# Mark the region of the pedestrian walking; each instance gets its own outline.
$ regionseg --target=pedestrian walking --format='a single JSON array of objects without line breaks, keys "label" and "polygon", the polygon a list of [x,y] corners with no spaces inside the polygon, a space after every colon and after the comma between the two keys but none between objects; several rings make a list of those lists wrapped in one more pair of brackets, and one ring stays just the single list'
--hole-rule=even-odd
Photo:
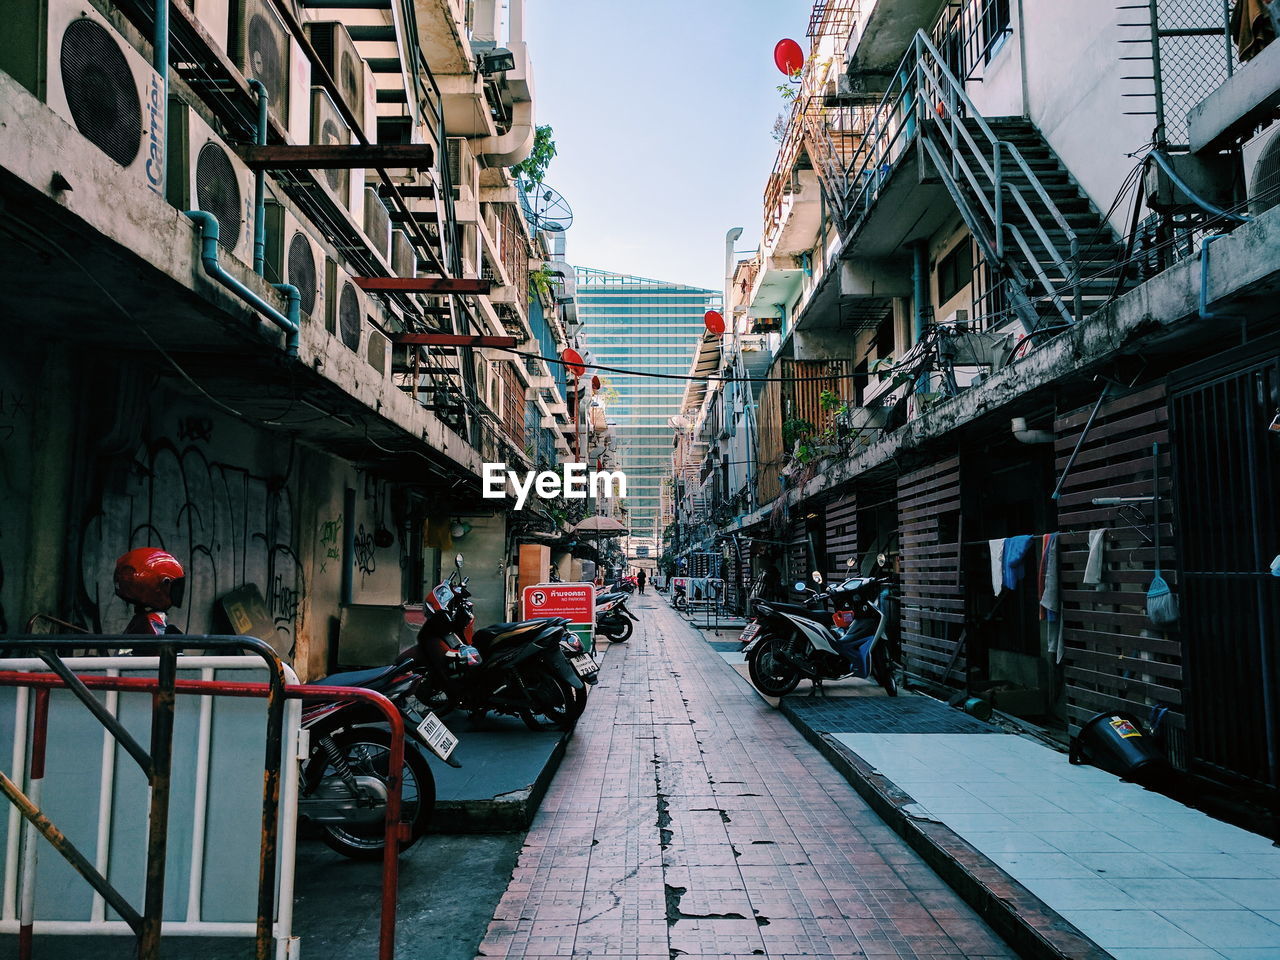
[{"label": "pedestrian walking", "polygon": [[647,576],[646,570],[642,568],[638,572],[637,577],[638,593],[644,595]]}]

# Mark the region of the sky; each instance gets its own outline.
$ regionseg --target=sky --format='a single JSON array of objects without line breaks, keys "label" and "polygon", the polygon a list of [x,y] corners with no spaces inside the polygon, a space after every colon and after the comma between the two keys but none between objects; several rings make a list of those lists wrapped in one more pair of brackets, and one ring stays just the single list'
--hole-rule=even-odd
[{"label": "sky", "polygon": [[574,264],[719,290],[724,286],[724,235],[734,225],[745,228],[736,249],[753,250],[760,240],[762,195],[778,146],[771,133],[776,116],[788,107],[776,88],[786,80],[772,63],[776,41],[789,36],[806,48],[810,0],[526,0],[526,38],[534,70],[536,123],[552,125],[558,152],[544,180],[565,195],[574,212],[573,226],[566,232],[567,259]]}]

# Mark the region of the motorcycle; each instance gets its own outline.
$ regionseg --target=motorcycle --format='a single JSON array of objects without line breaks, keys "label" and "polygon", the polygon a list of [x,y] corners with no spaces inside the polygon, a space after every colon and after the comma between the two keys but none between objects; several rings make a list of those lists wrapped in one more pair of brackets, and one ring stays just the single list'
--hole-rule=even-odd
[{"label": "motorcycle", "polygon": [[427,618],[411,651],[414,662],[428,671],[451,706],[467,710],[476,718],[489,711],[518,716],[532,729],[541,730],[547,724],[562,730],[572,730],[585,705],[585,677],[599,671],[593,657],[566,630],[567,618],[550,618],[495,624],[474,631],[474,607],[466,578],[461,576],[462,554],[455,558],[455,571],[431,592],[427,605],[433,611]]},{"label": "motorcycle", "polygon": [[687,607],[686,581],[681,581],[673,583],[672,590],[672,596],[670,600],[672,607],[678,611],[684,611]]},{"label": "motorcycle", "polygon": [[[795,584],[796,591],[812,593],[803,604],[756,602],[757,619],[744,630],[745,654],[752,683],[766,696],[779,697],[791,692],[803,678],[813,680],[816,692],[824,680],[838,680],[853,677],[876,680],[890,697],[898,694],[889,647],[895,640],[895,610],[888,576],[850,577],[820,593],[801,582]],[[834,612],[814,607],[829,600],[835,604]],[[815,571],[811,577],[821,587],[823,575]]]},{"label": "motorcycle", "polygon": [[[385,842],[385,812],[389,781],[395,774],[389,770],[391,739],[382,714],[364,700],[350,699],[306,702],[301,725],[308,733],[309,751],[302,768],[298,815],[321,826],[325,843],[340,854],[356,860],[381,860]],[[462,766],[453,755],[459,740],[418,696],[423,690],[422,676],[408,663],[398,661],[390,666],[335,674],[315,682],[323,685],[366,688],[383,694],[397,706],[405,721],[404,769],[401,775],[402,817],[410,826],[400,845],[401,852],[414,844],[425,832],[435,800],[434,776],[425,758],[409,741],[414,742],[456,768]]]},{"label": "motorcycle", "polygon": [[628,596],[624,591],[600,594],[596,599],[596,630],[611,642],[620,643],[629,640],[633,632],[633,621],[638,623],[638,617],[631,613],[625,604]]}]

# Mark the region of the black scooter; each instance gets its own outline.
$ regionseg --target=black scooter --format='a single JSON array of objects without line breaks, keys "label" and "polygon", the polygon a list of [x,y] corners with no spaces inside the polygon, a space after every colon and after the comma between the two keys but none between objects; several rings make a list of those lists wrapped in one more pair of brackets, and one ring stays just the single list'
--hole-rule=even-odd
[{"label": "black scooter", "polygon": [[626,607],[627,593],[618,591],[599,594],[596,599],[596,631],[607,638],[610,642],[618,643],[628,641],[633,632],[633,622],[638,622],[638,618]]}]

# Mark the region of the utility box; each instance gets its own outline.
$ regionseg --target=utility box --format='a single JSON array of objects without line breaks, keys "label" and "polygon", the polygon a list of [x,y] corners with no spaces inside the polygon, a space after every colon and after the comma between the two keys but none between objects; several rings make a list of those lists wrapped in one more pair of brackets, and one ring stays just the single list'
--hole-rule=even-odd
[{"label": "utility box", "polygon": [[550,570],[551,563],[549,546],[538,544],[521,544],[519,548],[518,583],[520,587],[538,584],[547,578]]}]

